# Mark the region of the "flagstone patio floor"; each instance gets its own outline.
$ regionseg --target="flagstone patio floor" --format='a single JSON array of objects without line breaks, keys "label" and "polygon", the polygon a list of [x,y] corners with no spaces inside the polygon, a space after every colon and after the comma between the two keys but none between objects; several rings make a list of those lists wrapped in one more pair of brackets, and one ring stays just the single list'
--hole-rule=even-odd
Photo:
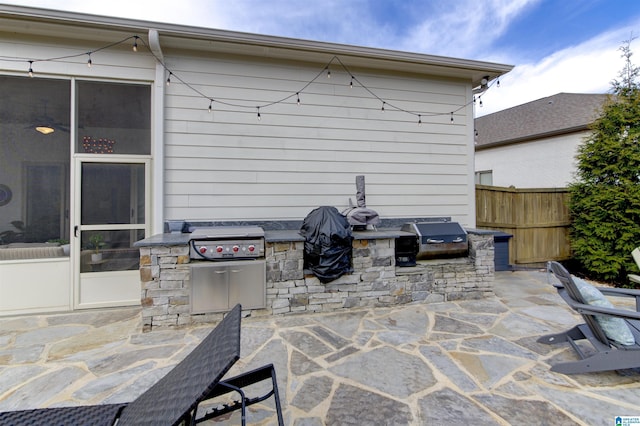
[{"label": "flagstone patio floor", "polygon": [[[540,335],[563,331],[580,322],[556,293],[543,271],[496,272],[495,297],[487,299],[350,310],[342,313],[322,313],[243,318],[241,356],[228,375],[237,374],[268,363],[275,364],[286,425],[510,425],[614,425],[616,416],[640,416],[640,371],[632,370],[567,376],[548,370],[555,362],[577,358],[567,343],[549,346],[535,342]],[[133,400],[188,354],[211,329],[212,324],[142,333],[140,308],[125,308],[61,314],[20,316],[0,319],[0,411],[57,406],[125,402]],[[249,408],[249,424],[275,424],[273,398]],[[212,425],[240,424],[239,414],[235,413],[228,418],[206,422]]]}]

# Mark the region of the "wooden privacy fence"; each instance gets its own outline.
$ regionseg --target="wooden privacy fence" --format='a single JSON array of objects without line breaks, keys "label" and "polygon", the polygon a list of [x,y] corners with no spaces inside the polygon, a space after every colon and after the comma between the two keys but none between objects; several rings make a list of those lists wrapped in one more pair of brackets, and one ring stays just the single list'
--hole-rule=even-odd
[{"label": "wooden privacy fence", "polygon": [[476,224],[477,228],[498,230],[512,235],[509,244],[509,258],[510,264],[529,264],[545,262],[549,260],[565,260],[571,257],[569,234],[570,220],[568,206],[569,193],[567,189],[521,189],[476,185]]}]

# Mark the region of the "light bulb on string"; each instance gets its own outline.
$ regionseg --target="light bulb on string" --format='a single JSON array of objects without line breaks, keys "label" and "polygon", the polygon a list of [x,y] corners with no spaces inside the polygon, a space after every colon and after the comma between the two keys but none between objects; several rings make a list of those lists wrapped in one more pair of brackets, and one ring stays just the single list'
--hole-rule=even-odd
[{"label": "light bulb on string", "polygon": [[[352,89],[355,81],[364,89],[368,91],[373,97],[378,99],[381,103],[381,112],[385,113],[386,107],[386,102],[384,101],[364,85],[343,65],[343,68],[350,77],[349,87]],[[138,39],[146,47],[148,47],[143,37],[132,35],[112,45],[124,43],[133,39],[133,43],[132,48],[134,52],[138,52]],[[62,58],[52,58],[48,59],[28,60],[28,74],[30,78],[34,76],[33,64],[36,62],[47,61],[54,61]],[[86,51],[72,57],[76,57],[85,54],[87,55],[86,63],[88,67],[92,67],[92,54],[94,51]],[[418,124],[422,125],[421,114],[416,113],[400,109],[392,105],[392,110],[407,113],[414,116],[418,115]],[[328,79],[332,78],[330,67],[333,62],[333,58],[324,68]],[[198,91],[187,82],[176,76],[179,82],[196,92]],[[167,74],[166,83],[168,87],[171,82],[172,72],[165,68]],[[482,96],[473,96],[473,103],[476,104],[479,97],[479,106],[483,107]],[[275,103],[283,102],[291,98],[291,94],[281,100],[262,106],[269,106]],[[301,101],[299,92],[295,92],[297,105],[301,105]],[[257,106],[257,119],[261,121],[261,115],[260,106]],[[213,105],[213,99],[209,99],[210,101],[208,111],[212,113]],[[451,112],[450,122],[455,122],[454,112]],[[497,76],[494,83],[500,88],[500,82]],[[108,45],[95,51],[97,52],[112,46]],[[305,86],[305,88],[315,80],[315,78]],[[340,58],[334,57],[336,59],[341,63]],[[435,114],[427,114],[431,116]],[[165,65],[160,62],[161,65]]]}]

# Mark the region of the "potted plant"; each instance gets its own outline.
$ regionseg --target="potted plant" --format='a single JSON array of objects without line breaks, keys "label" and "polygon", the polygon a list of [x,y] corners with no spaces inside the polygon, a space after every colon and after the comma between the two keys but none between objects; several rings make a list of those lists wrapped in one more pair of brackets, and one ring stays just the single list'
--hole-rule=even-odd
[{"label": "potted plant", "polygon": [[99,249],[104,246],[104,238],[102,234],[96,233],[91,236],[89,241],[89,247],[94,251],[91,255],[91,261],[94,263],[100,262],[102,259],[102,254]]}]

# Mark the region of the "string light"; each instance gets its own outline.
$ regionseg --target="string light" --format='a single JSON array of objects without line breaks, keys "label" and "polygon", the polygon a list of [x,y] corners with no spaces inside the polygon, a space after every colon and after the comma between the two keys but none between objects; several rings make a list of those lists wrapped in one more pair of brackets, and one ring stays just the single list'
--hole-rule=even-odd
[{"label": "string light", "polygon": [[[278,100],[267,102],[261,105],[255,107],[257,110],[257,117],[259,121],[261,118],[260,108],[272,106],[289,100],[295,93],[297,106],[301,104],[300,98],[300,94],[312,84],[326,71],[327,78],[331,78],[331,71],[330,67],[334,62],[338,63],[345,72],[351,77],[349,85],[352,89],[354,81],[374,98],[381,102],[381,111],[385,112],[388,107],[396,111],[418,116],[418,124],[421,125],[423,115],[428,116],[440,116],[447,113],[427,113],[408,110],[387,102],[365,85],[360,82],[356,77],[341,60],[338,56],[333,56],[323,69],[312,79],[305,84],[301,89]],[[52,58],[31,60],[28,61],[29,69],[28,67],[29,76],[33,78],[33,63],[40,62],[56,61],[79,57],[83,55],[88,55],[87,62],[88,67],[92,67],[92,54],[121,44],[133,39],[133,51],[137,53],[138,47],[138,42],[142,43],[159,64],[163,66],[165,70],[168,74],[166,84],[169,85],[173,76],[188,88],[200,96],[211,101],[208,110],[212,112],[214,100],[201,91],[197,88],[185,81],[171,71],[165,64],[151,49],[144,39],[136,35],[132,35],[118,41],[114,42],[92,51]],[[217,100],[218,103],[232,107],[239,108],[250,108],[252,106]],[[460,106],[450,113],[452,123],[454,120],[454,113],[458,112],[470,104],[470,102]],[[480,107],[484,107],[481,96],[473,96],[473,104],[479,99]],[[499,88],[500,82],[498,77],[494,81],[487,85],[486,91],[495,83]],[[15,62],[24,62],[25,60],[16,58]],[[489,80],[489,75],[485,79]]]}]

